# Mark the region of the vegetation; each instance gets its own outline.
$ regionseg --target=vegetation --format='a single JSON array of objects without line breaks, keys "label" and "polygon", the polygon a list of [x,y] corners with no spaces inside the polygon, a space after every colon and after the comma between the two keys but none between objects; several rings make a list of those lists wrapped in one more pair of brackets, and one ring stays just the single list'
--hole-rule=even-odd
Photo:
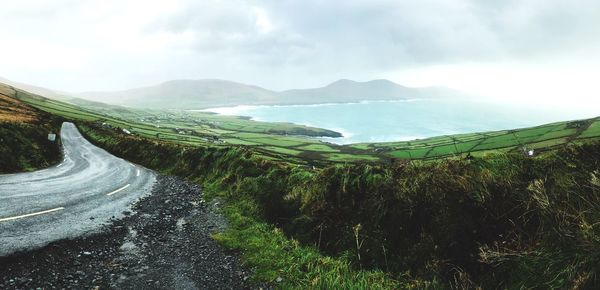
[{"label": "vegetation", "polygon": [[124,135],[117,130],[102,128],[92,123],[79,126],[81,132],[91,141],[115,154],[167,174],[172,174],[186,177],[191,180],[205,185],[205,192],[212,198],[218,197],[227,199],[225,212],[231,224],[227,232],[215,234],[215,238],[226,246],[243,250],[245,263],[255,269],[254,280],[278,283],[284,288],[309,287],[327,289],[343,286],[352,289],[360,289],[367,285],[375,285],[374,288],[398,288],[399,282],[380,271],[356,271],[348,258],[332,258],[322,255],[317,248],[300,244],[296,241],[285,236],[283,232],[267,222],[262,204],[249,195],[238,195],[230,190],[233,183],[247,173],[256,177],[272,166],[283,168],[288,167],[280,162],[269,161],[256,156],[246,149],[230,147],[208,147],[189,146]]},{"label": "vegetation", "polygon": [[[590,287],[598,284],[600,230],[596,225],[600,223],[600,181],[600,144],[572,145],[531,158],[520,154],[496,154],[471,160],[445,160],[384,165],[355,164],[333,165],[314,170],[305,167],[266,160],[246,148],[185,146],[120,135],[115,131],[89,125],[81,128],[89,138],[115,154],[167,173],[183,176],[205,185],[208,193],[228,200],[227,213],[233,225],[228,231],[215,237],[226,245],[244,250],[247,263],[257,268],[257,279],[274,280],[282,276],[287,286],[301,287],[343,285],[314,282],[321,272],[325,280],[346,277],[357,278],[330,283],[358,283],[345,285],[351,288],[376,281],[383,287],[417,287],[550,288]],[[358,272],[346,272],[345,264],[350,262]],[[325,258],[315,250],[328,254],[337,258]],[[280,231],[266,224],[274,224]]]},{"label": "vegetation", "polygon": [[[352,148],[325,143],[311,137],[326,136],[331,137],[340,136],[337,132],[287,123],[271,123],[251,121],[243,117],[223,116],[206,112],[192,112],[172,110],[142,110],[85,102],[76,105],[69,103],[53,100],[23,92],[16,95],[19,99],[34,107],[74,121],[97,121],[107,127],[125,129],[133,134],[144,137],[192,145],[208,145],[218,147],[235,145],[250,147],[266,157],[302,164],[317,163],[324,161],[377,160],[371,151],[362,151]],[[328,154],[339,151],[348,153],[341,156]]]},{"label": "vegetation", "polygon": [[[448,136],[405,142],[335,146],[300,137],[276,135],[234,127],[224,119],[213,127],[184,112],[171,112],[158,128],[146,120],[150,113],[146,111],[135,119],[130,116],[140,111],[112,107],[90,110],[67,104],[30,98],[28,102],[66,117],[78,119],[82,132],[92,141],[114,154],[168,174],[183,176],[204,186],[209,196],[226,200],[226,212],[232,227],[214,237],[225,245],[243,250],[246,263],[256,269],[256,279],[279,282],[282,288],[361,288],[370,287],[393,288],[593,288],[599,285],[600,245],[600,146],[597,142],[600,126],[597,119],[558,123],[517,130]],[[210,129],[218,140],[231,139],[238,143],[215,142],[200,133]],[[186,130],[185,135],[171,131],[174,126]],[[233,120],[251,126],[256,123],[242,119]],[[134,130],[137,137],[123,132],[125,128]],[[534,156],[522,152],[536,149]],[[397,163],[393,158],[406,160]]]},{"label": "vegetation", "polygon": [[57,133],[60,126],[60,120],[51,116],[48,114],[37,110],[13,98],[15,91],[9,87],[0,85],[0,173],[9,173],[26,171],[30,171],[48,166],[57,162],[60,158],[60,152],[56,142],[52,142],[48,141],[48,133],[52,132]]},{"label": "vegetation", "polygon": [[306,137],[337,136],[338,132],[286,123],[271,123],[251,121],[243,117],[224,116],[206,112],[194,112],[174,110],[144,110],[127,108],[80,100],[76,101],[78,105],[48,99],[22,92],[16,95],[21,100],[37,108],[68,119],[76,120],[97,121],[111,127],[121,128],[139,136],[191,145],[230,146],[241,146],[250,148],[266,157],[296,164],[321,165],[333,163],[358,162],[392,162],[396,160],[430,160],[442,158],[464,158],[468,156],[481,156],[502,152],[522,152],[526,150],[544,151],[573,144],[580,144],[600,138],[600,122],[598,118],[568,122],[562,122],[527,128],[512,130],[444,136],[412,141],[363,144],[337,145]]},{"label": "vegetation", "polygon": [[230,229],[223,233],[218,233],[213,237],[225,246],[243,251],[246,265],[257,270],[253,278],[257,281],[265,281],[277,283],[278,288],[331,289],[391,289],[404,288],[429,285],[427,283],[420,283],[416,281],[404,283],[392,279],[381,270],[369,271],[357,271],[346,257],[334,258],[322,255],[315,247],[303,246],[296,240],[290,239],[279,229],[250,216],[251,212],[245,212],[241,209],[253,208],[257,205],[250,201],[240,201],[227,206],[224,211],[230,222]]},{"label": "vegetation", "polygon": [[444,136],[412,141],[368,144],[355,144],[350,146],[366,150],[371,149],[400,159],[427,160],[450,157],[483,156],[487,154],[498,152],[521,152],[525,150],[545,151],[565,146],[572,143],[579,144],[600,138],[600,118],[591,119],[566,122],[561,122],[528,128],[501,131]]}]

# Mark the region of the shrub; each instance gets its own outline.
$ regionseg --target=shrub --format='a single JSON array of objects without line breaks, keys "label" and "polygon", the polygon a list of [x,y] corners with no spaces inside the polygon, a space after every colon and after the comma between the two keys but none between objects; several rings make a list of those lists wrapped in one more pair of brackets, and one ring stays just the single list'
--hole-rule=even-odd
[{"label": "shrub", "polygon": [[[222,196],[237,206],[239,216],[229,215],[235,220],[254,219],[276,225],[283,230],[278,237],[286,236],[323,253],[341,257],[349,263],[338,266],[387,271],[401,281],[435,281],[426,285],[439,285],[440,280],[455,287],[516,288],[542,287],[559,288],[587,287],[598,284],[598,268],[600,264],[600,168],[600,144],[572,146],[532,158],[517,154],[498,154],[474,160],[445,160],[388,165],[360,164],[332,165],[315,170],[261,159],[245,148],[227,147],[191,147],[130,137],[121,137],[112,132],[95,133],[102,129],[82,127],[93,140],[117,155],[162,171],[183,176],[206,184],[213,194]],[[245,248],[239,241],[247,241],[249,233],[240,225],[254,226],[254,222],[240,223],[236,231],[217,238],[236,248]],[[250,244],[249,249],[261,256],[269,254]],[[273,229],[261,226],[251,231],[265,232]],[[318,280],[317,285],[331,286],[330,281]],[[300,272],[311,266],[298,266]],[[278,267],[290,266],[284,261]],[[273,262],[279,257],[266,257]],[[266,264],[255,258],[257,265]],[[325,279],[337,279],[332,274]]]}]

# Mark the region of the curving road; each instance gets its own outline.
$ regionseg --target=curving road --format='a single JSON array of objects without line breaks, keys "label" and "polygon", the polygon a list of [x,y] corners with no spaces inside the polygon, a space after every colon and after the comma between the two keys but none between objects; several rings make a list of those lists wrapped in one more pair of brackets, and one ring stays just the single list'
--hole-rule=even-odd
[{"label": "curving road", "polygon": [[16,252],[44,246],[59,239],[72,238],[97,231],[113,217],[121,217],[131,204],[144,195],[149,194],[156,179],[155,174],[151,171],[116,157],[93,145],[83,138],[73,123],[63,123],[61,131],[61,138],[63,146],[64,161],[56,166],[34,172],[4,175],[0,175],[0,256],[5,256]]}]

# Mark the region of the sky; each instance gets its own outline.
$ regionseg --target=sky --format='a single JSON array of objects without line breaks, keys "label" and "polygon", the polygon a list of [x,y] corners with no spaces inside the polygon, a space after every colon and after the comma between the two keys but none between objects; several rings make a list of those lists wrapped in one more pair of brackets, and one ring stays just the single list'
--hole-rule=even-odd
[{"label": "sky", "polygon": [[446,86],[493,99],[547,103],[557,105],[568,103],[590,104],[600,98],[597,77],[600,73],[600,0],[563,1],[559,0],[341,0],[279,0],[265,1],[243,0],[3,0],[0,16],[0,77],[68,92],[115,90],[156,84],[167,80],[214,78],[231,80],[277,90],[323,86],[342,77],[362,81],[384,78],[409,86]]}]

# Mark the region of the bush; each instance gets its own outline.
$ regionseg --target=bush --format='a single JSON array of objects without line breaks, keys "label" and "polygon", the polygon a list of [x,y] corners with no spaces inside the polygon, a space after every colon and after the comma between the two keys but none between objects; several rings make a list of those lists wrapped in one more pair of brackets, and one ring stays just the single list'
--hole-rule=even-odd
[{"label": "bush", "polygon": [[[439,285],[440,280],[454,287],[517,288],[541,287],[546,288],[574,288],[598,285],[598,270],[596,265],[600,265],[600,176],[600,145],[571,146],[534,158],[528,158],[520,154],[499,154],[475,160],[446,160],[385,165],[352,164],[327,166],[316,170],[261,159],[245,148],[229,147],[192,147],[116,135],[98,128],[81,127],[101,146],[116,154],[144,165],[206,184],[213,194],[222,196],[236,205],[240,218],[230,214],[230,218],[263,221],[279,226],[287,237],[330,255],[336,255],[358,268],[387,271],[400,281],[433,281],[421,285]],[[248,241],[248,234],[241,225],[253,226],[254,222],[238,224],[237,232],[217,237],[232,247],[245,248],[239,241]],[[247,248],[260,256],[269,254],[256,247]],[[251,231],[268,232],[272,229],[260,227]],[[298,267],[300,273],[309,266]],[[272,262],[280,258],[266,257]],[[266,266],[253,257],[258,265]]]},{"label": "bush", "polygon": [[58,122],[52,122],[43,124],[31,123],[12,123],[0,122],[0,174],[5,173],[13,173],[27,171],[31,171],[49,166],[59,161],[61,156],[58,144],[60,139],[58,137],[56,142],[51,142],[47,140],[47,134],[51,132],[58,133],[60,126]]}]

